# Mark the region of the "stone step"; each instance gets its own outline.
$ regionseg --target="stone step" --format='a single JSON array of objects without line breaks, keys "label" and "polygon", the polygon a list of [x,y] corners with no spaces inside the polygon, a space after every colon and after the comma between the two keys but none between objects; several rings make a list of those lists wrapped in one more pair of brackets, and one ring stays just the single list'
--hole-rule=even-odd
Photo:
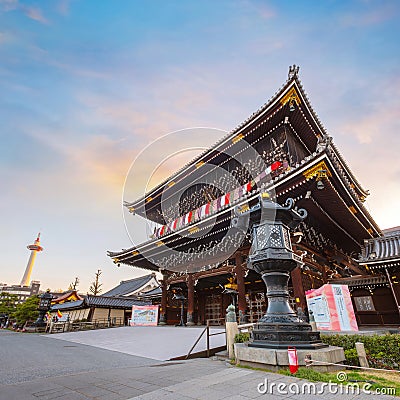
[{"label": "stone step", "polygon": [[228,354],[227,350],[222,350],[224,351],[217,352],[212,358],[214,359],[212,360],[225,361],[229,360]]}]

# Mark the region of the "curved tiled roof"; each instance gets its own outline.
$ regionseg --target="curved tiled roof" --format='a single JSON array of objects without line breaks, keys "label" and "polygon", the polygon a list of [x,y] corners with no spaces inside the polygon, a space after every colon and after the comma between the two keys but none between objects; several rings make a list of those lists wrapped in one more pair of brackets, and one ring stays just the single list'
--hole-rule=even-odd
[{"label": "curved tiled roof", "polygon": [[329,280],[329,284],[334,284],[347,285],[350,287],[359,286],[364,287],[362,286],[373,285],[380,285],[385,284],[388,282],[386,277],[384,276],[355,276],[351,277],[337,279],[333,279]]},{"label": "curved tiled roof", "polygon": [[383,233],[386,237],[399,235],[400,237],[400,226],[395,227],[382,230]]},{"label": "curved tiled roof", "polygon": [[143,298],[157,296],[161,295],[162,291],[161,287],[159,286],[155,288],[142,294],[140,294],[140,297]]},{"label": "curved tiled roof", "polygon": [[400,231],[395,231],[390,233],[390,236],[384,236],[377,238],[366,240],[365,239],[363,251],[359,262],[366,263],[375,263],[383,261],[388,261],[400,259]]},{"label": "curved tiled roof", "polygon": [[67,302],[60,304],[56,304],[51,307],[51,311],[62,310],[66,310],[82,308],[84,305],[85,300],[83,299],[81,300],[79,300]]},{"label": "curved tiled roof", "polygon": [[145,285],[154,277],[153,273],[148,275],[144,276],[125,281],[121,281],[119,285],[105,293],[101,296],[125,296],[137,291]]},{"label": "curved tiled roof", "polygon": [[123,297],[117,298],[119,297],[96,296],[88,295],[85,299],[85,304],[90,307],[124,308],[130,308],[134,305],[148,305],[152,303],[144,301],[136,298]]},{"label": "curved tiled roof", "polygon": [[140,300],[136,297],[118,297],[98,296],[88,295],[82,300],[72,301],[61,304],[57,304],[51,307],[51,311],[64,310],[71,310],[75,309],[91,307],[106,308],[119,308],[130,309],[134,305],[149,305],[152,303],[144,300]]}]

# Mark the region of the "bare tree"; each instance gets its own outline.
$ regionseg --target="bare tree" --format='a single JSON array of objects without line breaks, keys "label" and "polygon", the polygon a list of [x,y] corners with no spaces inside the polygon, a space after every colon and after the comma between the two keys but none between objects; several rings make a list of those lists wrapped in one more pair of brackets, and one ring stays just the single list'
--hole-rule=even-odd
[{"label": "bare tree", "polygon": [[99,279],[102,272],[99,268],[95,274],[95,279],[92,283],[89,289],[92,294],[96,296],[102,292],[101,285],[102,287],[102,283],[99,282]]},{"label": "bare tree", "polygon": [[76,290],[79,283],[79,279],[80,278],[76,277],[75,278],[74,282],[73,282],[70,284],[68,289],[71,290]]}]

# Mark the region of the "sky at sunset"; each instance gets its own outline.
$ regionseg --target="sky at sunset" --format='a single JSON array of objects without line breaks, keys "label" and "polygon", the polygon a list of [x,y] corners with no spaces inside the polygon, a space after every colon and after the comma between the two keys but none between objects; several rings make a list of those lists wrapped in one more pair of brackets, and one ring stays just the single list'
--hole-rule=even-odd
[{"label": "sky at sunset", "polygon": [[[371,192],[366,206],[382,229],[400,225],[399,199],[400,195],[400,73],[400,1],[353,1],[143,1],[46,0],[36,1],[0,0],[0,198],[2,254],[0,260],[0,283],[17,284],[21,280],[29,255],[26,245],[32,243],[40,229],[44,252],[38,255],[32,278],[42,281],[42,288],[66,289],[76,276],[80,279],[79,290],[86,293],[97,269],[102,269],[103,288],[107,290],[124,280],[146,272],[124,266],[117,268],[106,255],[107,250],[117,251],[132,245],[125,230],[122,209],[123,184],[130,166],[142,149],[161,136],[173,131],[193,127],[211,127],[217,130],[192,142],[189,129],[185,142],[188,149],[159,168],[155,177],[166,175],[179,167],[240,123],[267,101],[286,80],[289,64],[300,64],[300,78],[315,110],[362,185]],[[141,197],[147,176],[143,176],[143,182],[130,183],[129,195]],[[164,150],[172,154],[183,144],[179,137],[172,135]],[[151,168],[156,168],[150,153],[146,160]]]}]

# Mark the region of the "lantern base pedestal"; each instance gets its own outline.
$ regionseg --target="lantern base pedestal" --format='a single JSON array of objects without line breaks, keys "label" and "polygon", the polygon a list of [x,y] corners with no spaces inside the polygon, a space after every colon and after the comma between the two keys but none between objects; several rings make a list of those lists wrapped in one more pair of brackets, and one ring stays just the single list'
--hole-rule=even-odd
[{"label": "lantern base pedestal", "polygon": [[[288,349],[277,349],[254,347],[250,347],[247,343],[234,343],[236,363],[242,365],[257,368],[261,368],[276,371],[282,369],[289,368]],[[290,344],[297,349],[297,354],[299,367],[306,366],[304,359],[307,355],[311,355],[312,360],[331,363],[342,363],[345,359],[344,350],[340,347],[330,346],[318,349],[299,349],[296,343]],[[309,367],[316,371],[325,372],[337,371],[344,368],[331,365],[316,364]]]},{"label": "lantern base pedestal", "polygon": [[[293,322],[283,323],[264,323],[260,321],[269,317],[265,315],[255,326],[252,332],[249,347],[255,347],[275,349],[286,349],[291,346],[295,347],[298,349],[316,349],[328,347],[328,345],[323,343],[320,338],[320,332],[312,331],[311,326],[307,323],[301,322],[297,319],[297,323]],[[279,318],[283,319],[290,316],[280,316]]]}]

